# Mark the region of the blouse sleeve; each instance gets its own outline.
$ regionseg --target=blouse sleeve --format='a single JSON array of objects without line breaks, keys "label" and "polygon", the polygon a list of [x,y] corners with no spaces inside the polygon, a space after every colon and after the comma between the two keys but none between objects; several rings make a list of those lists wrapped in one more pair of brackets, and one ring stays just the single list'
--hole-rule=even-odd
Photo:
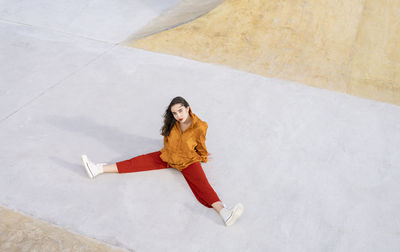
[{"label": "blouse sleeve", "polygon": [[166,147],[167,141],[167,137],[165,135],[163,140],[164,144],[164,149]]},{"label": "blouse sleeve", "polygon": [[206,135],[208,126],[207,123],[204,122],[204,126],[202,128],[198,141],[196,148],[197,151],[201,157],[201,162],[207,162],[208,160],[208,154],[207,149],[205,143],[206,139]]}]

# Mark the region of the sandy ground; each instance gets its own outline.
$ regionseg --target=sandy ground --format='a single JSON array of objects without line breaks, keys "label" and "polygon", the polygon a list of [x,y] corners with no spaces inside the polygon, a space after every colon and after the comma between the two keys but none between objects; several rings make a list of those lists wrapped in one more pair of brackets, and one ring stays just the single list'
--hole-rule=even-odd
[{"label": "sandy ground", "polygon": [[209,13],[195,21],[155,35],[128,44],[140,48],[189,58],[205,62],[222,64],[246,71],[270,77],[294,81],[313,86],[400,105],[400,26],[398,22],[400,14],[400,1],[394,0],[389,1],[371,0],[308,1],[298,0],[291,1],[227,0]]},{"label": "sandy ground", "polygon": [[88,251],[111,252],[122,252],[128,250],[119,249],[81,235],[70,232],[65,229],[35,218],[21,214],[6,208],[0,206],[0,251],[19,252],[50,251]]}]

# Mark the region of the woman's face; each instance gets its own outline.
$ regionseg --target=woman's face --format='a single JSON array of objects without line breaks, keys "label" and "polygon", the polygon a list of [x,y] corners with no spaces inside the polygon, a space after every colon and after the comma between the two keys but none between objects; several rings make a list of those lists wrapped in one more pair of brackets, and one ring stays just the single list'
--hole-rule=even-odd
[{"label": "woman's face", "polygon": [[176,104],[171,107],[171,111],[174,117],[178,122],[182,123],[186,122],[189,117],[189,107],[186,108],[186,107],[179,103],[177,104]]}]

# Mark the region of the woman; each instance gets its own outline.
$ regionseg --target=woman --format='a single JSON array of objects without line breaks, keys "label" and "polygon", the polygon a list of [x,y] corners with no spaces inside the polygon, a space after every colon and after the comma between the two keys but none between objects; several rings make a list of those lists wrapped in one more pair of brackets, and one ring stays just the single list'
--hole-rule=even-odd
[{"label": "woman", "polygon": [[102,173],[121,173],[136,172],[169,168],[175,168],[181,172],[198,201],[206,207],[215,209],[223,219],[225,225],[230,226],[239,218],[243,211],[243,206],[240,202],[232,209],[227,209],[221,201],[209,183],[199,162],[208,162],[208,154],[205,143],[207,128],[207,123],[199,119],[191,110],[189,105],[185,99],[181,97],[175,97],[171,102],[164,114],[164,124],[161,129],[161,133],[164,137],[164,148],[160,151],[151,153],[135,157],[131,159],[108,165],[104,164],[96,164],[90,161],[86,155],[82,155],[82,159],[83,165],[89,177],[92,178]]}]

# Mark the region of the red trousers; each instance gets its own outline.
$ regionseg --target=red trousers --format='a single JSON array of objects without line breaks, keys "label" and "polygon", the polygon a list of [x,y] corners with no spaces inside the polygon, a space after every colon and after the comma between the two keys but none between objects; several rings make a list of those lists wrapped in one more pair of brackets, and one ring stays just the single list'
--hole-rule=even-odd
[{"label": "red trousers", "polygon": [[[211,208],[211,204],[220,200],[208,181],[202,168],[200,163],[197,162],[190,165],[181,171],[188,184],[198,201],[206,207]],[[161,160],[160,156],[161,152],[154,152],[148,154],[135,157],[131,159],[119,162],[116,163],[117,167],[119,173],[138,172],[152,170],[163,169],[170,168],[167,163]]]}]

